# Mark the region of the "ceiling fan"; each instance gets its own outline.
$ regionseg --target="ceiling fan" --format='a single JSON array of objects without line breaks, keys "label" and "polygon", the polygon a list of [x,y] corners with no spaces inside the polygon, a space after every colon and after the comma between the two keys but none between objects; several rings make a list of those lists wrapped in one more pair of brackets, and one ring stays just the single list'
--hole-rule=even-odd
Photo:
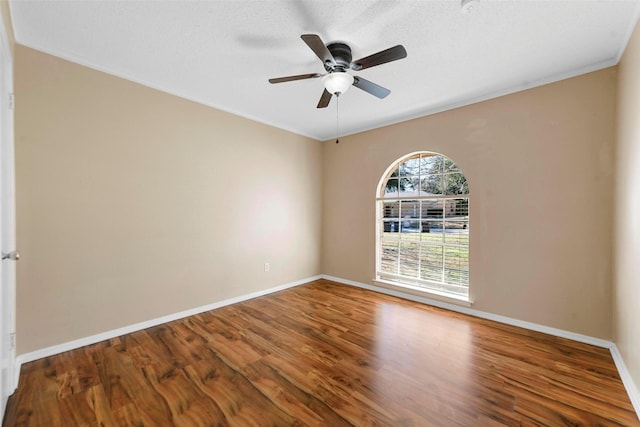
[{"label": "ceiling fan", "polygon": [[268,79],[273,84],[305,79],[317,78],[321,77],[325,87],[324,91],[318,103],[317,108],[323,108],[327,107],[333,95],[339,96],[348,90],[351,85],[356,87],[381,99],[390,94],[389,90],[361,77],[347,73],[348,69],[358,71],[375,66],[401,59],[408,55],[403,45],[398,45],[352,62],[351,48],[345,43],[337,42],[326,45],[317,34],[305,34],[300,37],[321,60],[327,74],[313,73]]}]

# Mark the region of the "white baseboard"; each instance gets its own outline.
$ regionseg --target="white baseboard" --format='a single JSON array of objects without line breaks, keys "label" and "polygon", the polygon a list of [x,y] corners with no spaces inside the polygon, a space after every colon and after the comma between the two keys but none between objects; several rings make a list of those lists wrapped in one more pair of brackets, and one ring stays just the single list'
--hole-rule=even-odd
[{"label": "white baseboard", "polygon": [[165,323],[233,304],[269,294],[310,282],[322,278],[318,275],[274,287],[268,289],[247,294],[172,314],[94,335],[34,351],[18,355],[16,359],[16,367],[15,371],[16,375],[15,384],[18,384],[18,379],[20,371],[21,365],[32,361],[103,341]]},{"label": "white baseboard", "polygon": [[629,396],[638,417],[640,420],[640,390],[635,383],[629,372],[619,351],[615,343],[610,349],[611,354],[622,381]]}]

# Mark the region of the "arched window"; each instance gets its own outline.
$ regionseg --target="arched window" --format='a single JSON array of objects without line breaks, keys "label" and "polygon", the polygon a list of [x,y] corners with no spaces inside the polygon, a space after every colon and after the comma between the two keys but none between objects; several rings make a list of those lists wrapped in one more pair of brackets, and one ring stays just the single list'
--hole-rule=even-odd
[{"label": "arched window", "polygon": [[469,185],[463,173],[452,160],[440,154],[429,152],[420,152],[403,157],[390,166],[380,182],[377,197],[377,252],[376,273],[378,280],[389,281],[394,284],[461,299],[469,300]]}]

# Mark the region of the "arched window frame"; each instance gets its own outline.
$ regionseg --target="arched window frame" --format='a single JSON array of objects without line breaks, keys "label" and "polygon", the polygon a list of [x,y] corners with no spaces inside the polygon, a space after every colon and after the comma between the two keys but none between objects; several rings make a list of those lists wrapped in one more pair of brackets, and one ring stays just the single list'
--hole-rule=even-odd
[{"label": "arched window frame", "polygon": [[[393,162],[381,177],[376,194],[376,280],[446,298],[469,302],[469,232],[470,228],[469,205],[469,184],[461,169],[448,157],[437,152],[421,151],[408,154]],[[440,179],[440,192],[438,188],[436,177]],[[392,191],[395,184],[397,192]]]}]

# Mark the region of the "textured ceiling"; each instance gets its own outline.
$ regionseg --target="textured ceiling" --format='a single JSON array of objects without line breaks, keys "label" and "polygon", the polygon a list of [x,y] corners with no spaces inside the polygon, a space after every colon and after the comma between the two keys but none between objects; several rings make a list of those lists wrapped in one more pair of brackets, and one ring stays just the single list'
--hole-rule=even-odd
[{"label": "textured ceiling", "polygon": [[209,1],[11,0],[10,5],[16,40],[21,44],[173,94],[319,140],[336,137],[336,97],[325,110],[315,108],[323,89],[320,78],[271,85],[268,78],[324,71],[321,62],[300,38],[300,34],[317,33],[325,42],[340,41],[350,44],[355,59],[401,43],[408,52],[408,58],[353,73],[392,90],[382,101],[354,87],[339,98],[340,135],[344,135],[418,117],[617,64],[639,16],[640,0],[612,1],[572,0],[568,1],[482,0],[470,13],[462,14],[459,0],[369,1],[308,1],[294,0],[250,1]]}]

